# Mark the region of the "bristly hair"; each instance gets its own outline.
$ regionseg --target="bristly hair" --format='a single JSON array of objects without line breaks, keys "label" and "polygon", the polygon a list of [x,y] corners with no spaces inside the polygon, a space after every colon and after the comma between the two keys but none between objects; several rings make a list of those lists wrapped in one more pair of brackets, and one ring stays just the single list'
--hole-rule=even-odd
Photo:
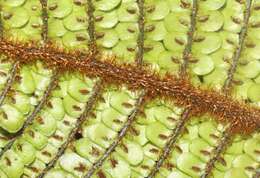
[{"label": "bristly hair", "polygon": [[206,113],[208,113],[219,121],[232,124],[232,133],[250,133],[260,127],[260,109],[257,107],[247,105],[241,101],[236,101],[231,97],[215,91],[202,89],[194,87],[187,78],[179,78],[176,76],[167,74],[163,77],[147,69],[141,69],[135,65],[131,64],[120,64],[115,61],[113,56],[104,56],[100,55],[95,58],[100,60],[91,60],[93,57],[93,53],[89,52],[84,55],[84,60],[82,60],[82,52],[77,51],[69,52],[56,47],[52,44],[48,44],[43,47],[33,43],[20,43],[4,39],[0,41],[0,52],[4,54],[11,59],[16,61],[18,60],[22,63],[26,63],[33,62],[39,59],[45,63],[49,68],[56,68],[62,71],[79,71],[90,77],[100,77],[105,83],[121,85],[125,84],[132,90],[146,89],[150,97],[157,97],[157,96],[174,101],[177,105],[184,106],[188,106],[192,108],[192,115],[200,115]]}]

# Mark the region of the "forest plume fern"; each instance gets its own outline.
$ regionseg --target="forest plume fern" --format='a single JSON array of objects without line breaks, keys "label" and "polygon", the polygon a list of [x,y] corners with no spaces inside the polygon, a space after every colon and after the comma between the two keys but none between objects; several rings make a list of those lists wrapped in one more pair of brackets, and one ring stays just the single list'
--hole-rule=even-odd
[{"label": "forest plume fern", "polygon": [[260,174],[260,139],[259,135],[260,121],[260,80],[259,31],[260,3],[256,0],[97,0],[0,0],[0,178],[57,178],[75,178],[79,177],[116,178],[165,178],[258,178]]}]

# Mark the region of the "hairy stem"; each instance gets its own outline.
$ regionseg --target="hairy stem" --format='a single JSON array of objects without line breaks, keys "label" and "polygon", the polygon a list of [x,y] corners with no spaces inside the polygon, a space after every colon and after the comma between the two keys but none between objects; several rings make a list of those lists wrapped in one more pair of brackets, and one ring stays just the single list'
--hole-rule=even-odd
[{"label": "hairy stem", "polygon": [[232,138],[231,134],[230,133],[228,128],[223,134],[223,136],[219,142],[217,148],[216,146],[214,150],[213,151],[213,157],[208,161],[206,165],[206,169],[202,176],[200,177],[203,178],[207,178],[211,175],[212,171],[212,170],[214,167],[214,165],[216,161],[220,160],[220,157],[223,152],[227,147],[230,142],[231,142]]},{"label": "hairy stem", "polygon": [[135,107],[130,114],[127,120],[124,124],[120,131],[119,131],[118,135],[111,145],[107,148],[105,152],[91,167],[88,171],[84,178],[91,178],[95,172],[97,170],[102,166],[104,162],[111,154],[119,144],[126,134],[132,124],[144,101],[145,96],[145,92],[142,92],[141,96],[140,96],[135,105]]},{"label": "hairy stem", "polygon": [[[131,126],[135,119],[137,114],[140,109],[140,108],[144,102],[144,100],[146,93],[143,89],[142,92],[140,96],[135,105],[135,107],[130,114],[127,120],[119,132],[117,136],[110,146],[107,149],[104,153],[92,166],[84,177],[88,178],[92,177],[95,172],[102,166],[105,161],[112,153],[115,149],[120,143],[127,133],[127,132]],[[142,0],[138,0],[137,3],[138,3],[139,11],[139,18],[138,23],[139,29],[138,46],[138,50],[136,56],[136,62],[138,67],[141,68],[143,63],[144,47],[144,1]]]},{"label": "hairy stem", "polygon": [[48,38],[48,19],[47,4],[47,0],[40,0],[40,1],[42,8],[42,23],[43,21],[42,30],[42,38],[43,42],[47,42]]},{"label": "hairy stem", "polygon": [[62,144],[54,158],[50,161],[44,169],[37,177],[39,178],[43,178],[46,173],[53,167],[58,160],[63,154],[66,149],[70,143],[71,143],[75,136],[81,126],[86,120],[86,119],[89,115],[97,101],[100,95],[101,91],[101,83],[99,80],[95,85],[93,92],[93,93],[87,102],[84,110],[80,117],[78,119],[75,125],[71,131],[70,132],[66,141]]},{"label": "hairy stem", "polygon": [[27,44],[19,44],[4,40],[0,40],[0,52],[11,58],[9,59],[19,60],[25,63],[32,62],[40,58],[44,63],[50,67],[57,67],[59,70],[78,71],[85,74],[90,77],[101,77],[103,81],[112,84],[120,85],[124,84],[133,90],[146,89],[149,95],[161,97],[172,100],[179,106],[193,106],[193,115],[200,115],[207,112],[209,114],[219,121],[225,123],[232,123],[233,131],[237,133],[250,133],[260,126],[260,110],[258,107],[250,106],[235,100],[230,96],[211,90],[196,88],[187,79],[182,79],[172,75],[166,75],[164,78],[152,72],[135,66],[130,64],[118,64],[111,61],[109,57],[101,61],[97,60],[92,60],[92,55],[86,56],[85,60],[78,60],[80,57],[80,53],[68,53],[56,49],[51,46],[47,45],[43,47],[32,46]]},{"label": "hairy stem", "polygon": [[186,72],[191,55],[191,52],[193,39],[194,33],[196,29],[196,20],[198,9],[198,4],[197,0],[193,0],[192,4],[192,9],[190,23],[190,27],[188,33],[187,43],[184,50],[183,55],[183,64],[182,64],[180,69],[181,77],[185,77],[187,74],[187,70]]},{"label": "hairy stem", "polygon": [[139,10],[139,16],[138,21],[139,33],[137,41],[138,50],[136,54],[136,62],[139,67],[141,67],[143,63],[144,49],[144,20],[145,16],[144,11],[144,0],[137,0],[137,2]]},{"label": "hairy stem", "polygon": [[95,23],[94,10],[95,10],[92,0],[87,0],[87,7],[88,23],[88,34],[90,39],[89,44],[89,48],[95,50],[91,52],[96,53],[96,44],[95,27]]},{"label": "hairy stem", "polygon": [[245,39],[247,35],[247,32],[249,24],[250,13],[251,8],[252,0],[246,0],[246,9],[243,24],[239,37],[239,45],[233,56],[231,68],[229,70],[228,77],[224,84],[223,91],[227,91],[230,90],[234,76],[234,74],[237,68],[238,62],[242,52],[244,44]]},{"label": "hairy stem", "polygon": [[[4,88],[1,94],[0,95],[0,106],[2,105],[11,87],[11,86],[15,80],[16,75],[19,67],[19,63],[21,62],[17,61],[13,63],[13,65],[9,72],[9,75],[4,87]],[[0,7],[0,39],[3,39],[4,31],[3,33],[4,29],[2,19],[1,13],[2,15],[1,5]]]},{"label": "hairy stem", "polygon": [[[98,80],[96,83],[91,96],[87,102],[84,110],[82,114],[81,114],[72,130],[70,132],[67,139],[66,140],[61,146],[58,150],[58,151],[55,155],[55,156],[47,165],[41,172],[37,177],[39,178],[43,178],[47,172],[53,168],[58,160],[62,156],[69,145],[74,139],[77,133],[82,125],[86,120],[91,112],[102,92],[101,93],[102,87],[102,80]],[[91,50],[92,60],[96,59],[95,58],[96,52],[96,40],[95,36],[94,15],[94,8],[92,0],[88,0],[87,2],[88,8],[87,7],[88,23],[89,21],[88,28],[88,32],[90,39],[89,43],[89,47]],[[83,55],[79,58],[82,59],[81,57],[85,55]]]},{"label": "hairy stem", "polygon": [[179,137],[183,131],[185,127],[185,124],[189,117],[189,114],[191,110],[190,108],[186,108],[184,112],[183,111],[182,116],[176,126],[173,130],[172,134],[170,135],[168,140],[162,151],[162,152],[152,170],[147,177],[147,178],[151,178],[155,177],[156,173],[159,172],[160,167],[162,166],[165,161],[169,156],[171,152],[174,147],[174,145]]},{"label": "hairy stem", "polygon": [[17,72],[19,68],[19,61],[16,61],[11,69],[10,68],[9,76],[6,83],[5,84],[4,88],[0,96],[0,106],[2,105],[11,87],[15,80],[15,78],[17,74]]},{"label": "hairy stem", "polygon": [[[171,152],[174,149],[174,145],[179,137],[181,136],[182,132],[185,127],[185,123],[188,121],[189,117],[189,113],[191,112],[191,108],[187,107],[182,114],[181,118],[177,123],[176,127],[173,129],[171,134],[161,153],[154,166],[152,170],[147,177],[147,178],[151,178],[155,177],[157,173],[158,173],[160,168],[169,156]],[[193,37],[196,27],[196,20],[198,8],[198,4],[197,0],[193,0],[192,11],[191,13],[190,26],[188,34],[188,41],[183,52],[183,62],[181,66],[180,67],[180,77],[183,78],[187,77],[187,71],[189,60],[191,56],[191,51],[192,47]]]},{"label": "hairy stem", "polygon": [[48,87],[45,91],[43,96],[41,100],[34,109],[32,113],[28,116],[23,126],[15,135],[3,148],[0,152],[0,159],[6,151],[11,148],[14,143],[24,132],[27,127],[32,124],[32,123],[34,119],[41,110],[48,99],[49,96],[51,92],[57,85],[57,76],[58,75],[54,74]]},{"label": "hairy stem", "polygon": [[[247,30],[249,25],[249,21],[251,5],[251,0],[248,0],[246,4],[246,11],[245,13],[243,26],[239,37],[239,46],[235,52],[233,59],[233,62],[230,68],[229,72],[228,77],[223,87],[223,92],[227,95],[232,88],[232,81],[234,77],[234,74],[236,71],[237,66],[240,58],[247,32]],[[233,140],[233,136],[231,132],[229,130],[232,128],[229,126],[225,131],[219,143],[215,148],[213,152],[213,155],[210,159],[206,164],[206,168],[205,171],[201,177],[202,178],[207,178],[211,176],[215,163],[219,160],[220,160],[221,153],[223,153],[226,149],[229,143]]]}]

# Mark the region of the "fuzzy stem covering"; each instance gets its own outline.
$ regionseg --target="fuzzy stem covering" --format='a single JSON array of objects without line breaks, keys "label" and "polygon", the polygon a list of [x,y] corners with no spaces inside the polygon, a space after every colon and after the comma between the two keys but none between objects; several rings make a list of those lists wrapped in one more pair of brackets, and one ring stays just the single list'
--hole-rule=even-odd
[{"label": "fuzzy stem covering", "polygon": [[157,96],[172,100],[175,103],[180,106],[188,106],[192,108],[192,115],[200,115],[206,113],[208,113],[219,121],[232,124],[232,133],[250,133],[260,127],[260,109],[257,107],[247,105],[219,92],[197,88],[192,85],[187,78],[179,78],[176,76],[168,74],[162,77],[155,73],[146,69],[141,69],[135,65],[129,64],[120,64],[116,63],[113,56],[104,56],[98,55],[96,58],[100,60],[92,60],[93,56],[91,52],[85,55],[84,60],[82,60],[82,53],[77,51],[75,52],[68,52],[58,48],[50,44],[43,46],[39,46],[33,43],[18,43],[7,40],[0,40],[0,52],[4,54],[11,59],[18,60],[22,63],[28,63],[33,62],[39,59],[45,63],[49,67],[58,69],[62,71],[79,71],[90,77],[101,77],[105,82],[119,85],[126,84],[131,90],[143,89],[145,88],[150,96],[153,97]]}]

